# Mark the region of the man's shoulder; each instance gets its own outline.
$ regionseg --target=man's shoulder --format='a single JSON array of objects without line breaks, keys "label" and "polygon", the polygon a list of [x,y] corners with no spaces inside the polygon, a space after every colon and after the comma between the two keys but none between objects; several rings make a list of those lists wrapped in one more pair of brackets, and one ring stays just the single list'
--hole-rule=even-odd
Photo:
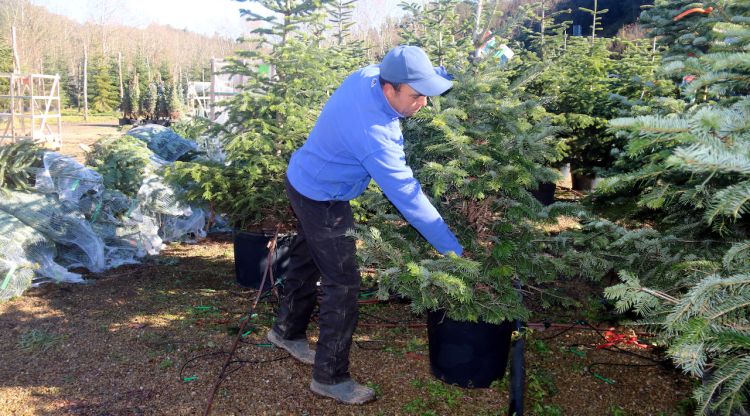
[{"label": "man's shoulder", "polygon": [[348,91],[363,90],[372,87],[373,80],[376,83],[380,73],[379,65],[370,65],[357,70],[348,76],[342,84],[341,88]]}]

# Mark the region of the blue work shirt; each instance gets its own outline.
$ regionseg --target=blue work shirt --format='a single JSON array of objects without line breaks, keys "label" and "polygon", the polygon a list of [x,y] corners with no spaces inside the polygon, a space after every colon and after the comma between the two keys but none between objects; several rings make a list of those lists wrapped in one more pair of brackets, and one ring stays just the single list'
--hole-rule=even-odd
[{"label": "blue work shirt", "polygon": [[379,66],[373,65],[358,70],[348,77],[328,100],[303,146],[292,155],[287,172],[290,183],[300,194],[317,201],[348,201],[362,194],[373,178],[388,198],[408,221],[413,226],[442,254],[453,252],[461,256],[463,249],[438,212],[423,193],[419,183],[406,163],[399,118],[403,117],[389,103],[379,82]]}]

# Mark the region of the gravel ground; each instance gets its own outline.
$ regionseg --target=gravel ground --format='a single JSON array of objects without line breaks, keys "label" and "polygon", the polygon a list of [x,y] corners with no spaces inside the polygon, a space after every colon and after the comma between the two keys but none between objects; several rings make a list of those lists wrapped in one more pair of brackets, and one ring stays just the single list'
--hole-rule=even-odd
[{"label": "gravel ground", "polygon": [[[198,245],[171,245],[158,256],[139,265],[127,266],[98,275],[87,275],[89,284],[49,284],[29,290],[24,296],[0,304],[0,415],[203,415],[212,389],[239,326],[256,294],[234,284],[232,244],[227,236],[218,235]],[[442,383],[430,375],[424,319],[409,313],[407,305],[396,303],[362,304],[362,316],[351,355],[351,371],[356,380],[370,384],[379,395],[375,402],[362,406],[345,406],[309,392],[311,369],[266,344],[264,336],[273,319],[273,304],[270,297],[259,303],[258,316],[251,321],[253,331],[242,339],[228,377],[221,383],[213,404],[212,415],[506,415],[508,403],[507,377],[488,389],[463,389]],[[603,342],[600,334],[584,327],[554,327],[533,332],[527,342],[527,415],[683,415],[693,381],[671,368],[651,361],[660,357],[652,351],[623,348],[642,357],[599,347]],[[317,332],[313,322],[309,335],[314,342]]]}]

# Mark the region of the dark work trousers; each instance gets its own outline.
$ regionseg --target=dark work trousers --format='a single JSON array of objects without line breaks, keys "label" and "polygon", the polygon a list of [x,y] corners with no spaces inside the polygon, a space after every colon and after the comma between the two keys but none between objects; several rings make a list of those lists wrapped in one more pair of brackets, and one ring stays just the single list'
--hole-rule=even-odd
[{"label": "dark work trousers", "polygon": [[320,277],[322,296],[320,303],[319,324],[320,334],[316,350],[313,378],[319,383],[334,384],[349,380],[349,353],[358,317],[358,297],[361,279],[355,256],[355,239],[344,234],[355,225],[349,201],[314,201],[298,193],[287,180],[286,184],[287,194],[297,218],[297,234],[290,249],[290,259],[283,286],[283,297],[274,330],[284,339],[297,340],[306,338],[306,330],[316,302],[317,282]]}]

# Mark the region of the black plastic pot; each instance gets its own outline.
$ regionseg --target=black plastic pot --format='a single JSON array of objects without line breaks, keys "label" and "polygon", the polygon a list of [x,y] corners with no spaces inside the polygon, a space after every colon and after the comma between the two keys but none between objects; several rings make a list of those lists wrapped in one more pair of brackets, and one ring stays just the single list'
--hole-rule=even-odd
[{"label": "black plastic pot", "polygon": [[529,191],[539,202],[545,206],[552,205],[555,201],[555,195],[556,185],[553,181],[549,183],[539,183],[538,188],[534,190]]},{"label": "black plastic pot", "polygon": [[[235,268],[237,283],[244,287],[259,289],[268,264],[268,244],[274,236],[269,234],[243,232],[234,232],[234,246]],[[272,265],[274,283],[283,280],[289,261],[289,252],[294,235],[279,235]],[[264,290],[270,290],[272,286],[267,282],[264,286]]]},{"label": "black plastic pot", "polygon": [[594,175],[572,174],[572,187],[574,190],[587,192],[592,190],[594,185],[595,177]]},{"label": "black plastic pot", "polygon": [[428,332],[430,364],[433,375],[447,383],[467,388],[488,388],[493,381],[503,378],[507,364],[512,331],[511,323],[491,324],[484,322],[475,323],[471,322],[456,321],[446,317],[444,311],[428,312]]}]

